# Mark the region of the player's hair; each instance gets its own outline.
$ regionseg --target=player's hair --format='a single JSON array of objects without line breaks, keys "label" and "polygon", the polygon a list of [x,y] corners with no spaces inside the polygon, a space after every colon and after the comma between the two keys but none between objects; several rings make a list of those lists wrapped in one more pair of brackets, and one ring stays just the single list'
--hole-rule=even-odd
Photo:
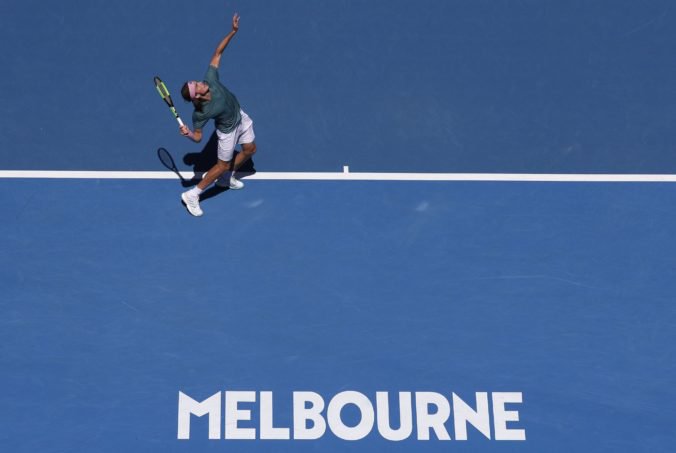
[{"label": "player's hair", "polygon": [[191,102],[190,93],[188,85],[188,82],[185,82],[181,89],[181,94],[183,98],[186,102]]}]

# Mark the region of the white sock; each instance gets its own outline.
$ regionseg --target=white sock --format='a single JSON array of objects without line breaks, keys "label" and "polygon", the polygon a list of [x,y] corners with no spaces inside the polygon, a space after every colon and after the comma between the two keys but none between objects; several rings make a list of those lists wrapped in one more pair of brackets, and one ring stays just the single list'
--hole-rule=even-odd
[{"label": "white sock", "polygon": [[195,186],[188,192],[192,195],[194,195],[199,196],[202,192],[203,194],[203,190],[196,186]]}]

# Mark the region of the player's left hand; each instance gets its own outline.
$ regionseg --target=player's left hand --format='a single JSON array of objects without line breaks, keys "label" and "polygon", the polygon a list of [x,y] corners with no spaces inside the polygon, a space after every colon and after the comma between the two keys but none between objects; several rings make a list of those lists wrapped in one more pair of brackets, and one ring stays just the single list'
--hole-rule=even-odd
[{"label": "player's left hand", "polygon": [[239,28],[239,21],[240,17],[238,13],[235,13],[232,20],[232,30],[235,32],[237,32]]}]

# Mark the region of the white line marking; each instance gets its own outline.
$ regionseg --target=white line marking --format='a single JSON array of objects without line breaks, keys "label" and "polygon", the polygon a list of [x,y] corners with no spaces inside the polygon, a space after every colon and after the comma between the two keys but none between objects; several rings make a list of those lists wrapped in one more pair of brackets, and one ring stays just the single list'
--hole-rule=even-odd
[{"label": "white line marking", "polygon": [[[245,178],[252,180],[333,180],[356,181],[483,181],[534,182],[676,182],[676,175],[662,174],[516,174],[494,173],[390,173],[308,172],[259,172]],[[50,179],[177,179],[177,175],[169,171],[45,171],[23,170],[0,170],[0,179],[11,178]],[[190,179],[194,176],[194,172],[180,172],[184,178]]]}]

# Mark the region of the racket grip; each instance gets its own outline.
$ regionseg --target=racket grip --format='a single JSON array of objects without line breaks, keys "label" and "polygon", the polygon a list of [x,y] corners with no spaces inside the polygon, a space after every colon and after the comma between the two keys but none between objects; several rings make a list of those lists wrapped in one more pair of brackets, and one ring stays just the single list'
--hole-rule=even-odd
[{"label": "racket grip", "polygon": [[179,124],[179,126],[182,126],[180,127],[184,126],[184,124],[180,117],[176,117],[177,120]]}]

